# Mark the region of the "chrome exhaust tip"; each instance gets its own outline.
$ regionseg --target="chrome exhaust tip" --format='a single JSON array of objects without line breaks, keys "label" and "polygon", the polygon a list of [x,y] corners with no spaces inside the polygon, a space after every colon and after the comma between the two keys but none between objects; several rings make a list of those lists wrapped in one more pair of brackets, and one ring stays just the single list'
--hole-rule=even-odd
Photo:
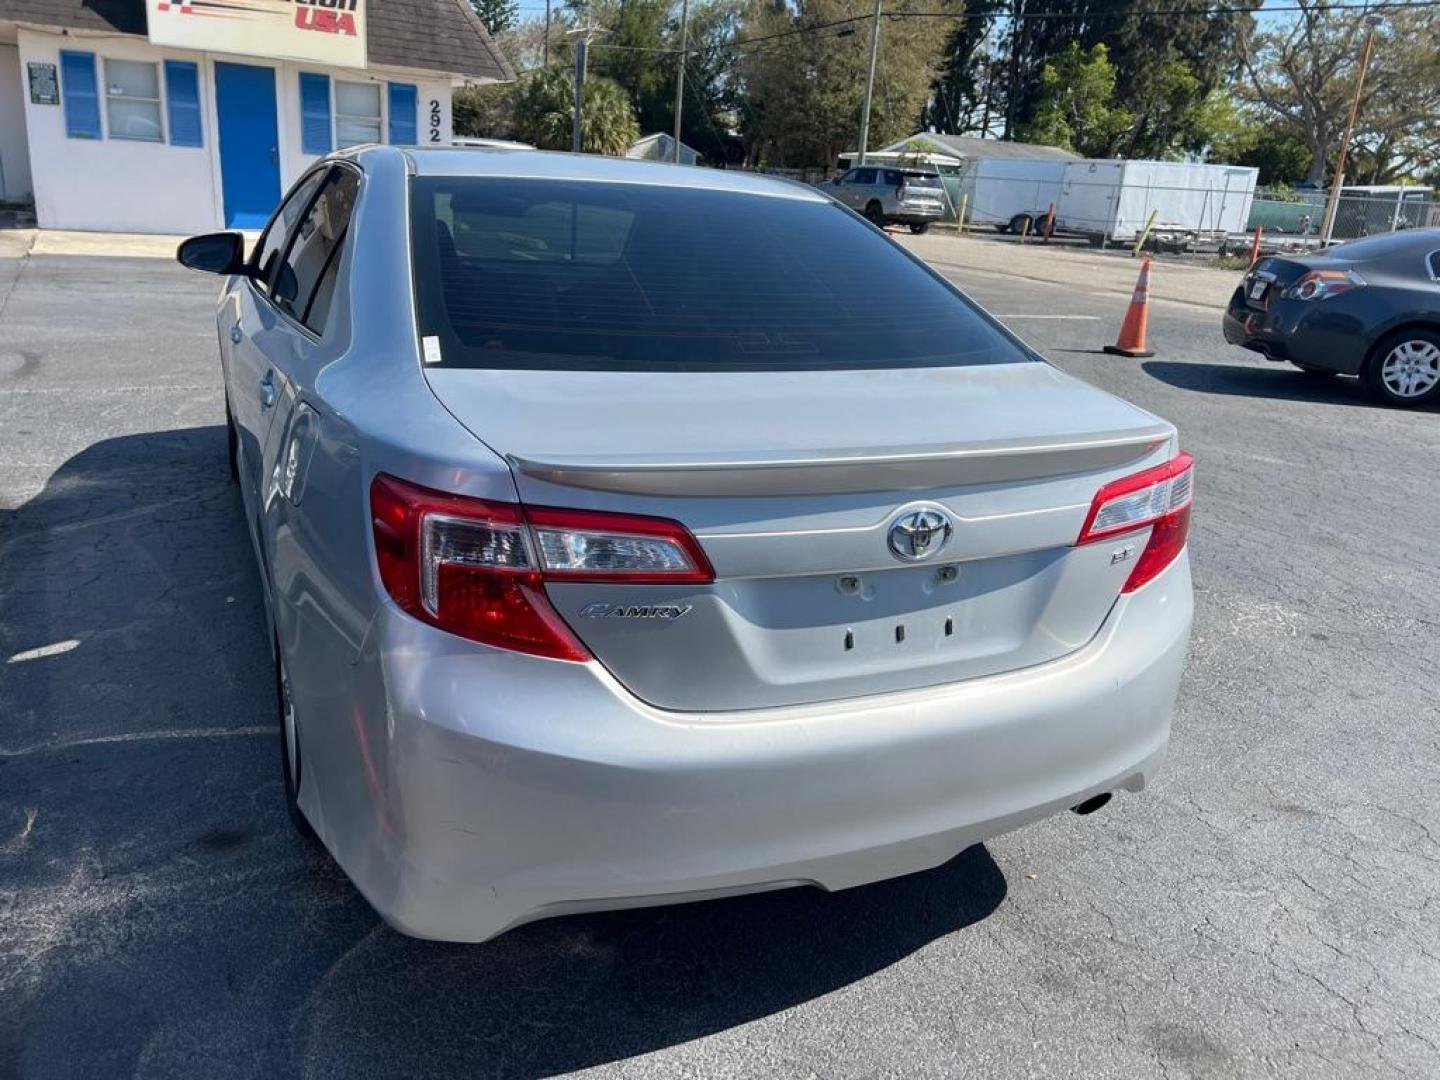
[{"label": "chrome exhaust tip", "polygon": [[1071,808],[1072,812],[1081,816],[1089,815],[1103,808],[1112,799],[1112,793],[1104,792],[1091,797]]}]

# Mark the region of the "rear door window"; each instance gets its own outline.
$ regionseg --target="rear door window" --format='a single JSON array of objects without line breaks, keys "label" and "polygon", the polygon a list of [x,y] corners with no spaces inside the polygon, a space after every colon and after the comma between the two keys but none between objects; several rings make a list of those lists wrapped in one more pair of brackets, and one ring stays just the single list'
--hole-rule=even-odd
[{"label": "rear door window", "polygon": [[321,168],[307,175],[293,189],[269,224],[258,242],[253,259],[253,264],[258,270],[257,283],[267,292],[280,256],[293,233],[295,225],[305,212],[313,195],[325,178],[328,170]]},{"label": "rear door window", "polygon": [[275,275],[271,299],[284,313],[317,333],[323,333],[339,263],[339,254],[350,220],[359,186],[358,175],[350,168],[336,165],[292,232],[292,241]]},{"label": "rear door window", "polygon": [[420,334],[438,338],[442,366],[595,370],[733,370],[934,367],[1027,361],[1034,358],[925,265],[830,200],[659,185],[481,177],[419,177],[412,181],[412,241]]},{"label": "rear door window", "polygon": [[862,168],[855,171],[854,183],[864,185],[874,185],[877,181],[877,170],[870,168]]}]

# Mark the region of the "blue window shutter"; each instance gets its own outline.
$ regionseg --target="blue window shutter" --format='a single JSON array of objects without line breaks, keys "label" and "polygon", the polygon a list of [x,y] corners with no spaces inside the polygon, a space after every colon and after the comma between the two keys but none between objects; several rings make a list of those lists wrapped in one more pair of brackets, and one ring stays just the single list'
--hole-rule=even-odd
[{"label": "blue window shutter", "polygon": [[96,69],[95,53],[62,50],[60,54],[63,100],[67,136],[71,138],[100,139],[102,135]]},{"label": "blue window shutter", "polygon": [[414,84],[396,83],[389,83],[389,140],[390,144],[413,145],[417,140],[417,123],[418,89]]},{"label": "blue window shutter", "polygon": [[198,80],[198,66],[192,62],[166,60],[164,65],[168,112],[169,132],[169,142],[176,146],[199,147],[203,145]]},{"label": "blue window shutter", "polygon": [[302,151],[308,154],[326,154],[332,150],[332,132],[329,77],[322,74],[302,73],[298,76],[300,81],[302,132]]}]

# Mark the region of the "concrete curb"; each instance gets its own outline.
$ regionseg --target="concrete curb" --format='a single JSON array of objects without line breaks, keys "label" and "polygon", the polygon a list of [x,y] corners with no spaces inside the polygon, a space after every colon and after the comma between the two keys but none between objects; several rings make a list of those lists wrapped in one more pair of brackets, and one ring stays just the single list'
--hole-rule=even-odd
[{"label": "concrete curb", "polygon": [[[38,255],[143,258],[174,259],[177,247],[188,235],[115,233],[33,229],[0,231],[0,257],[20,257],[27,254]],[[258,232],[251,231],[243,233],[250,244],[258,237]]]}]

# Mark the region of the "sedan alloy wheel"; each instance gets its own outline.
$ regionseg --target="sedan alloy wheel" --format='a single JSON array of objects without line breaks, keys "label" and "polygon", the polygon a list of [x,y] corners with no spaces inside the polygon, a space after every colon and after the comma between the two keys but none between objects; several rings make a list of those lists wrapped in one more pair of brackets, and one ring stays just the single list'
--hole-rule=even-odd
[{"label": "sedan alloy wheel", "polygon": [[1407,334],[1397,339],[1380,356],[1375,364],[1370,382],[1372,386],[1382,397],[1397,404],[1417,404],[1430,398],[1440,389],[1440,343],[1429,335]]}]

